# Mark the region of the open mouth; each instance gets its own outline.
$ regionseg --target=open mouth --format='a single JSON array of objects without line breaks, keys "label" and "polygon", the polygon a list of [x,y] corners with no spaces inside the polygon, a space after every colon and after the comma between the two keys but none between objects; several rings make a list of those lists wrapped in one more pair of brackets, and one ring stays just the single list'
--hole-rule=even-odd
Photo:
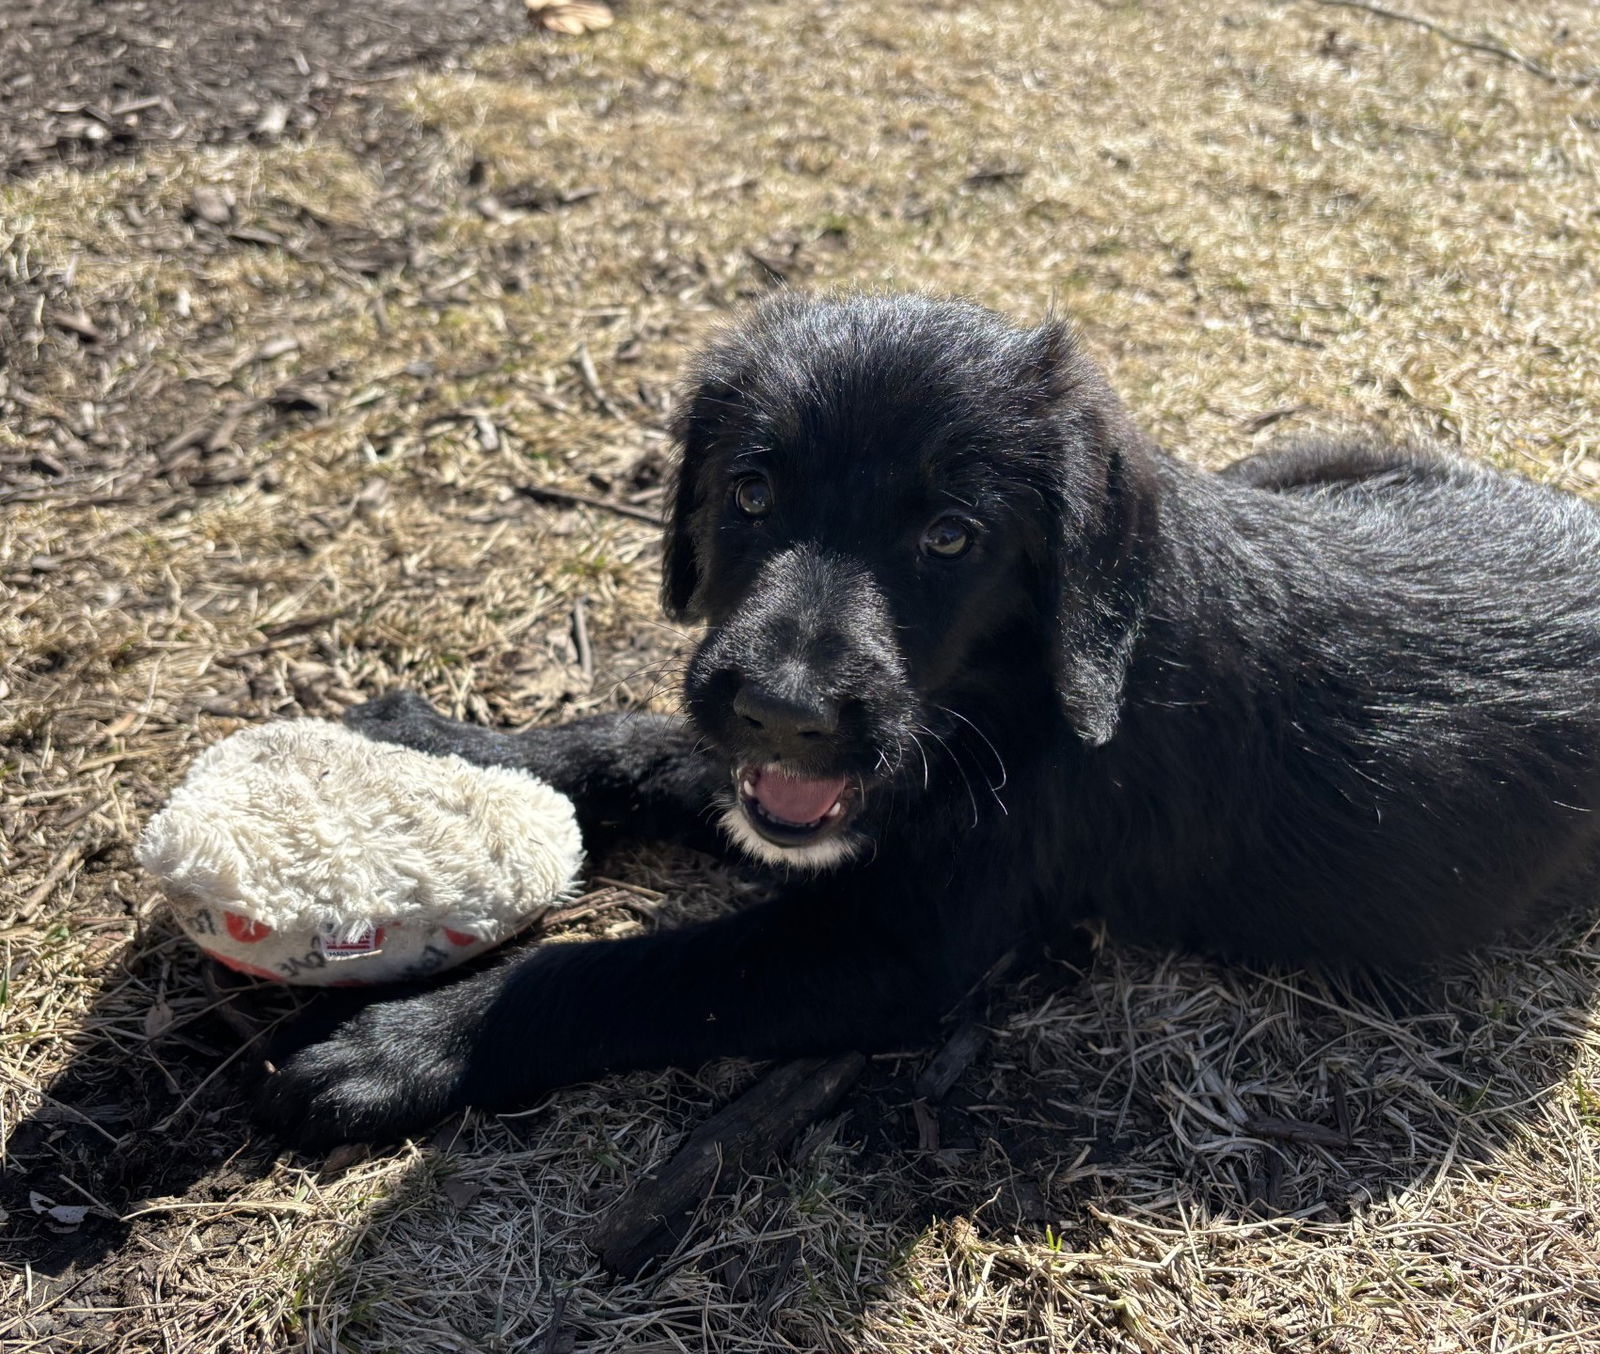
[{"label": "open mouth", "polygon": [[782,846],[799,846],[813,844],[842,830],[854,812],[858,795],[849,777],[810,777],[793,774],[775,763],[764,766],[743,766],[734,775],[740,807],[755,830],[770,842]]}]

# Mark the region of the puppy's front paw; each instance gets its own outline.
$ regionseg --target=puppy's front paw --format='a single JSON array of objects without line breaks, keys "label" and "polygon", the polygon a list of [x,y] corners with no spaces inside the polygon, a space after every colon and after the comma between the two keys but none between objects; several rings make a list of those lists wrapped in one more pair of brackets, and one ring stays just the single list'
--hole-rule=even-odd
[{"label": "puppy's front paw", "polygon": [[257,1095],[255,1109],[257,1121],[277,1136],[298,1146],[319,1149],[350,1141],[391,1142],[423,1129],[462,1104],[462,1057],[452,1049],[453,1042],[408,1001],[370,1008],[338,1029],[330,1038],[301,1048],[267,1076]]},{"label": "puppy's front paw", "polygon": [[438,712],[425,698],[412,691],[395,691],[366,702],[347,711],[344,716],[346,726],[376,741],[394,743],[428,752],[450,751],[456,722]]}]

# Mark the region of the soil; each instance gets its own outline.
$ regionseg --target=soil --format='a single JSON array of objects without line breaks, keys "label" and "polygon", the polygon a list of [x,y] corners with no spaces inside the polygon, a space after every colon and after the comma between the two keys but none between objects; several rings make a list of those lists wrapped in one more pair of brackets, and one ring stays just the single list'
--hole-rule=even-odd
[{"label": "soil", "polygon": [[0,179],[58,164],[81,166],[109,156],[133,154],[150,142],[211,143],[305,133],[343,93],[424,65],[444,65],[474,44],[512,40],[529,32],[522,0],[386,0],[380,4],[327,0],[207,0],[203,3],[174,3],[170,0],[9,0],[0,14]]}]

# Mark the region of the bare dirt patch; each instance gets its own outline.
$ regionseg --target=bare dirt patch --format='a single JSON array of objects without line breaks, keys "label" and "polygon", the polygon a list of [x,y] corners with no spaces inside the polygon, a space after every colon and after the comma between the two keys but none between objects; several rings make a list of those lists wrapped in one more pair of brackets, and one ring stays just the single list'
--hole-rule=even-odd
[{"label": "bare dirt patch", "polygon": [[311,129],[343,92],[402,76],[420,64],[445,64],[477,43],[515,40],[529,25],[521,0],[387,0],[380,4],[347,3],[343,0],[208,0],[200,4],[159,3],[154,0],[67,1],[11,0],[0,20],[0,178],[62,163],[81,167],[112,155],[130,155],[153,143],[202,143],[247,139],[268,142]]},{"label": "bare dirt patch", "polygon": [[[307,1163],[253,1138],[241,1114],[239,1025],[132,865],[128,844],[197,750],[248,720],[337,713],[354,699],[404,684],[467,716],[516,726],[607,705],[664,704],[681,643],[654,610],[666,415],[683,354],[733,306],[776,285],[914,286],[964,292],[1028,316],[1053,304],[1075,317],[1146,425],[1184,454],[1214,464],[1284,432],[1373,426],[1416,433],[1583,492],[1600,487],[1598,92],[1364,11],[1297,0],[1228,6],[1017,0],[983,7],[886,3],[638,5],[603,35],[450,49],[450,66],[351,66],[392,76],[315,87],[267,41],[235,44],[255,82],[216,83],[229,24],[293,23],[328,70],[411,9],[62,6],[63,24],[140,20],[213,53],[161,93],[201,102],[123,156],[61,147],[52,106],[0,62],[9,164],[46,149],[0,188],[0,1126],[0,1340],[25,1351],[458,1350],[1588,1350],[1600,1331],[1595,938],[1584,912],[1549,935],[1499,949],[1399,1001],[1343,993],[1316,979],[1108,949],[1009,989],[983,1017],[985,1047],[942,1103],[915,1103],[924,1053],[873,1061],[854,1100],[772,1168],[728,1182],[666,1265],[627,1282],[604,1274],[582,1243],[596,1215],[756,1071],[733,1063],[564,1090],[522,1117],[469,1121],[405,1150]],[[1600,65],[1600,37],[1587,4],[1416,0],[1411,10],[1455,34],[1483,34],[1564,76]],[[735,907],[750,881],[691,857],[636,851],[603,863],[634,899],[583,924],[599,936]],[[445,6],[386,51],[427,55],[467,10]],[[316,119],[260,137],[246,102],[275,99]],[[91,43],[79,103],[121,93]],[[24,4],[0,28],[63,50]]]}]

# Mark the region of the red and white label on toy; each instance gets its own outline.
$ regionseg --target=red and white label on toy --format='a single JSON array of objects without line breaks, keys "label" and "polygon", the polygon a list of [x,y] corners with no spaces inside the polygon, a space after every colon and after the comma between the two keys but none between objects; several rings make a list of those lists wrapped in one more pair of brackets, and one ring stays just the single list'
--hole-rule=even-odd
[{"label": "red and white label on toy", "polygon": [[324,928],[318,939],[318,947],[329,962],[360,957],[378,953],[382,950],[384,935],[383,927],[369,923],[362,923],[354,927],[337,928],[330,926]]}]

